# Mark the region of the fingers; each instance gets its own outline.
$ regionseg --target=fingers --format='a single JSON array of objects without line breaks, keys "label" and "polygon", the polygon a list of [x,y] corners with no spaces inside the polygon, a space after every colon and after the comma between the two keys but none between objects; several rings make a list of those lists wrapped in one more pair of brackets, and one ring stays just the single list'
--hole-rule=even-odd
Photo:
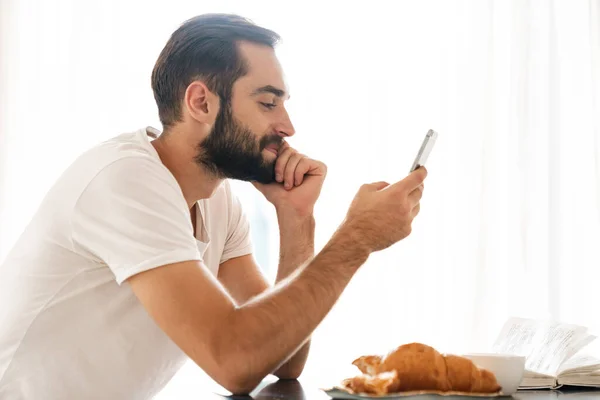
[{"label": "fingers", "polygon": [[[286,189],[290,189],[294,186],[295,176],[295,172],[299,163],[305,156],[301,154],[296,152],[290,156],[284,170],[284,178],[283,182]],[[305,171],[301,174],[303,175],[308,171]]]},{"label": "fingers", "polygon": [[293,184],[298,187],[303,182],[305,174],[306,174],[313,168],[311,164],[313,160],[312,160],[307,157],[302,157],[295,169],[293,179]]},{"label": "fingers", "polygon": [[411,219],[413,219],[419,214],[420,210],[420,200],[421,200],[424,188],[423,184],[419,186],[409,194],[409,205],[413,205],[411,211],[410,216],[411,214]]},{"label": "fingers", "polygon": [[422,197],[424,186],[420,185],[412,191],[408,196],[409,202],[410,200],[410,204],[418,204]]},{"label": "fingers", "polygon": [[327,172],[326,166],[321,162],[312,159],[298,152],[288,144],[284,142],[280,150],[280,154],[277,158],[275,164],[275,180],[283,184],[286,189],[291,189],[295,186],[301,185],[304,180],[306,175],[312,175],[325,176]]},{"label": "fingers", "polygon": [[411,214],[412,219],[413,219],[419,214],[420,210],[420,203],[417,203],[415,207],[412,209]]},{"label": "fingers", "polygon": [[[294,180],[293,184],[297,186],[301,185],[304,180],[305,176],[309,175],[314,176],[325,176],[327,172],[327,168],[325,164],[319,161],[314,160],[305,156],[304,155],[296,167],[294,174]],[[288,166],[291,164],[288,162]]]},{"label": "fingers", "polygon": [[288,162],[291,156],[297,153],[294,149],[289,146],[285,141],[280,148],[280,153],[277,158],[275,164],[275,177],[276,181],[281,183],[284,182],[284,173]]}]

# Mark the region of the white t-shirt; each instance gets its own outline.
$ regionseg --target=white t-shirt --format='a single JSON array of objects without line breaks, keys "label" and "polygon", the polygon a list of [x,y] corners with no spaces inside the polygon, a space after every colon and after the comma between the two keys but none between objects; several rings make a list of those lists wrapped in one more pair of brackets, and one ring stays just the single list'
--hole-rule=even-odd
[{"label": "white t-shirt", "polygon": [[200,260],[216,276],[221,262],[252,252],[248,221],[226,180],[212,197],[197,202],[196,235],[194,239],[190,212],[176,179],[162,163],[148,136],[159,134],[155,129],[147,128],[106,141],[83,154],[66,170],[49,192],[0,269],[0,399],[68,400],[73,399],[147,399],[152,397],[167,383],[186,360],[186,356],[154,322],[137,299],[125,280],[140,272],[167,264],[189,260]]}]

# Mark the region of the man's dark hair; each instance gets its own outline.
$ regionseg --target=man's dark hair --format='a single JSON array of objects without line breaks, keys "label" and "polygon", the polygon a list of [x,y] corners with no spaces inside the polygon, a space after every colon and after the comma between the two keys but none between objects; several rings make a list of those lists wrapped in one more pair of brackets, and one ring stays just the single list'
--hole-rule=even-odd
[{"label": "man's dark hair", "polygon": [[209,89],[218,95],[222,103],[230,101],[232,88],[235,81],[247,73],[247,66],[238,50],[238,42],[245,41],[275,47],[280,38],[278,34],[268,29],[263,28],[240,16],[228,14],[204,14],[187,20],[173,33],[161,53],[153,69],[151,81],[155,99],[158,107],[160,120],[164,128],[172,127],[176,122],[181,121],[181,105],[187,86],[195,80],[201,79]]}]

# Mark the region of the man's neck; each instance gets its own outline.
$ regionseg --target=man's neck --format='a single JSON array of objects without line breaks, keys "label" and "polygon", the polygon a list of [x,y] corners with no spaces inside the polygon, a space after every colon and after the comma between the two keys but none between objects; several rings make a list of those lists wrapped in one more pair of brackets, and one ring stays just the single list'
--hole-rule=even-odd
[{"label": "man's neck", "polygon": [[195,157],[197,153],[197,149],[193,143],[186,143],[176,139],[175,135],[171,133],[165,136],[163,135],[151,142],[158,154],[162,162],[170,171],[176,179],[182,190],[185,199],[190,209],[198,200],[211,197],[224,180],[217,177],[196,162]]}]

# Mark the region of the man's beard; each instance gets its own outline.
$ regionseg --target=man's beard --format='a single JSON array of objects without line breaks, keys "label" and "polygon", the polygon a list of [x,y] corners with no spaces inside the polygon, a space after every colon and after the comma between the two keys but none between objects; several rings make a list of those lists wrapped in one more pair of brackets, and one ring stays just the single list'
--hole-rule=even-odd
[{"label": "man's beard", "polygon": [[265,135],[260,140],[256,140],[256,135],[236,121],[232,114],[230,105],[226,103],[224,107],[220,110],[212,130],[208,136],[199,144],[199,152],[195,159],[198,163],[220,178],[228,178],[249,181],[255,181],[266,184],[275,182],[274,169],[275,161],[266,161],[261,152],[270,144],[282,144],[282,138],[277,135]]}]

